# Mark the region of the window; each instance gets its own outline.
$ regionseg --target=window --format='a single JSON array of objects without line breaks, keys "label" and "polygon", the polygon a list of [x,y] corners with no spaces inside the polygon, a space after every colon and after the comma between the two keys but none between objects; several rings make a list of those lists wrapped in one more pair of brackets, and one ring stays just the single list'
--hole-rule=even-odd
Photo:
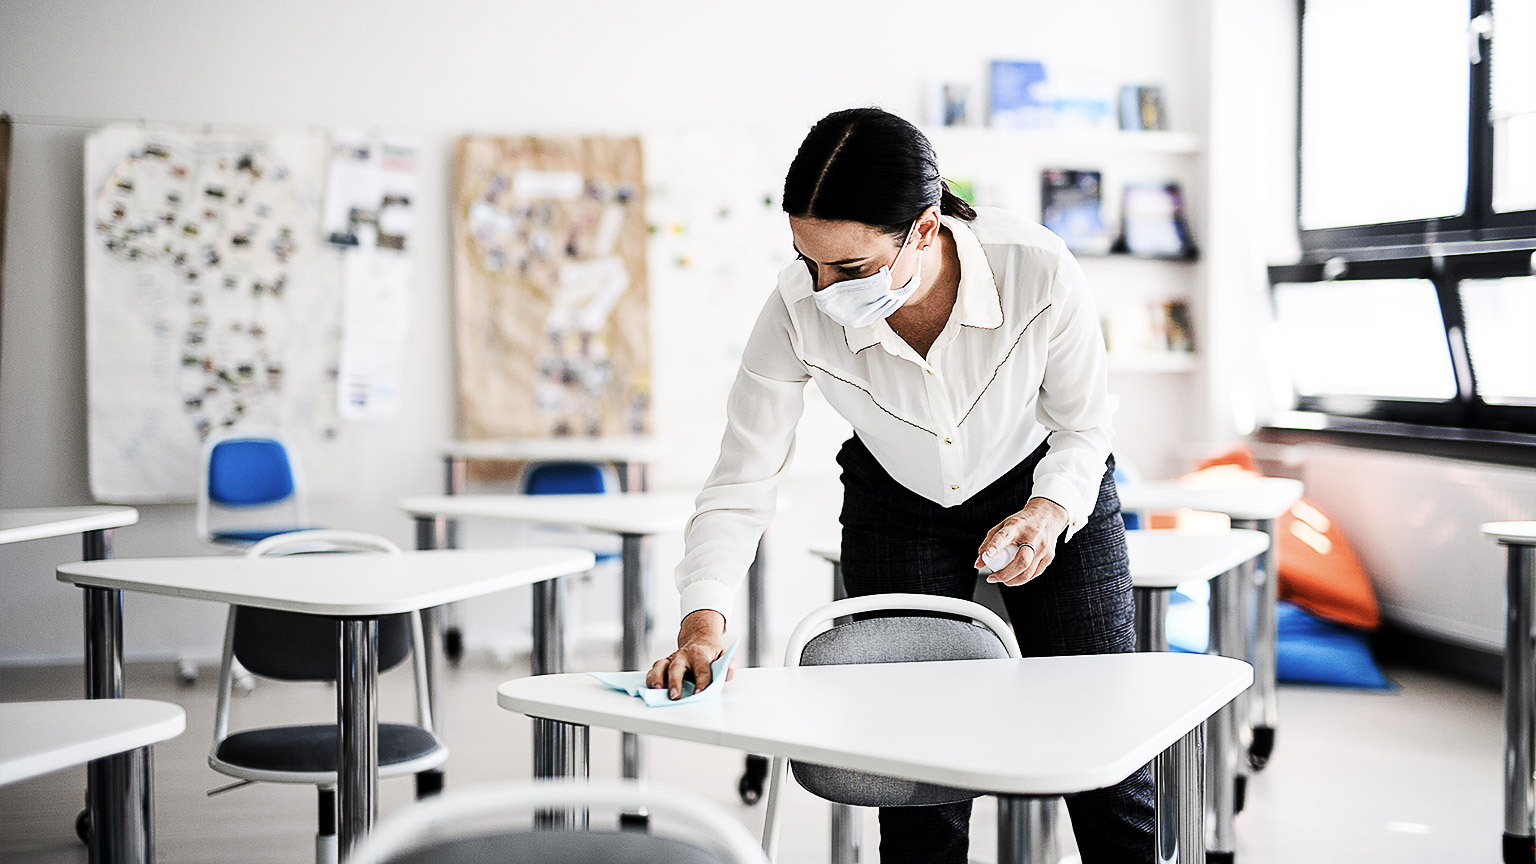
[{"label": "window", "polygon": [[1390,249],[1393,256],[1431,249],[1465,251],[1482,242],[1503,241],[1503,247],[1527,245],[1536,238],[1536,90],[1536,0],[1303,0],[1300,37],[1301,63],[1298,223],[1309,260]]},{"label": "window", "polygon": [[1329,426],[1354,431],[1383,431],[1413,437],[1443,437],[1445,429],[1479,433],[1487,439],[1536,445],[1536,276],[1531,275],[1536,256],[1526,250],[1434,257],[1415,257],[1270,267],[1271,295],[1278,344],[1273,372],[1293,392],[1295,409],[1358,422]]}]

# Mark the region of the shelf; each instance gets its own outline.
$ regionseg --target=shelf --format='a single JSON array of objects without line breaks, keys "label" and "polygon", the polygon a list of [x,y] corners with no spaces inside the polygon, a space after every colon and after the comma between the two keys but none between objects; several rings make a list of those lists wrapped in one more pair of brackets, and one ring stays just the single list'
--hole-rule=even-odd
[{"label": "shelf", "polygon": [[1053,152],[1069,150],[1075,153],[1156,153],[1182,155],[1197,155],[1202,147],[1197,134],[1173,131],[1140,131],[1053,129],[1015,129],[974,126],[960,127],[927,127],[923,130],[938,148],[950,145],[987,144],[1023,147],[1032,152]]},{"label": "shelf", "polygon": [[1198,366],[1198,358],[1195,352],[1156,352],[1118,353],[1111,351],[1109,355],[1109,367],[1111,371],[1118,372],[1147,373],[1184,373],[1194,371]]}]

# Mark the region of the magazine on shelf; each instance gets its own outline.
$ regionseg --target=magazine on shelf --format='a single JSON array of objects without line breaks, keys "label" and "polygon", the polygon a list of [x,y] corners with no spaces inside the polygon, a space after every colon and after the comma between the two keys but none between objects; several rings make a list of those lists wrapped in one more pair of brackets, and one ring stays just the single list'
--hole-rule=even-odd
[{"label": "magazine on shelf", "polygon": [[1044,226],[1062,238],[1073,252],[1083,254],[1106,254],[1110,249],[1113,239],[1104,221],[1102,212],[1101,173],[1095,170],[1045,169],[1041,176],[1041,221]]}]

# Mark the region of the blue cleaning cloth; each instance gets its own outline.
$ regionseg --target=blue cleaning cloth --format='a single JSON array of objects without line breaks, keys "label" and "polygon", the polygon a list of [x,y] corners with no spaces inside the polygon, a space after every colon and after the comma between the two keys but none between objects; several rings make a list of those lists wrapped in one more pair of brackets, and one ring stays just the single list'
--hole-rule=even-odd
[{"label": "blue cleaning cloth", "polygon": [[667,707],[707,701],[717,697],[725,684],[729,666],[740,639],[733,639],[725,647],[721,657],[711,663],[711,683],[702,693],[696,693],[694,682],[685,680],[682,685],[682,694],[678,700],[670,699],[666,688],[647,688],[645,684],[646,672],[588,673],[594,678],[611,688],[641,698],[648,707]]}]

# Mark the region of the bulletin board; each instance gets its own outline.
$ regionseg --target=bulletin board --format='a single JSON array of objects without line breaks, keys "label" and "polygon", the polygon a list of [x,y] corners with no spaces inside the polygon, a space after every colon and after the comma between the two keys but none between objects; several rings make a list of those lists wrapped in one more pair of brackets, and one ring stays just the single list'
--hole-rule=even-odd
[{"label": "bulletin board", "polygon": [[651,426],[651,360],[642,151],[639,139],[587,137],[465,137],[458,141],[453,213],[454,271],[461,436],[470,439],[513,437],[612,437],[649,434]]},{"label": "bulletin board", "polygon": [[337,388],[344,276],[343,257],[321,237],[321,218],[329,139],[322,129],[204,134],[120,123],[90,134],[85,153],[85,219],[89,478],[96,499],[131,502],[191,501],[195,495],[202,441],[226,426],[255,424],[279,427],[296,443],[313,491],[342,489],[355,469],[338,411]]}]

